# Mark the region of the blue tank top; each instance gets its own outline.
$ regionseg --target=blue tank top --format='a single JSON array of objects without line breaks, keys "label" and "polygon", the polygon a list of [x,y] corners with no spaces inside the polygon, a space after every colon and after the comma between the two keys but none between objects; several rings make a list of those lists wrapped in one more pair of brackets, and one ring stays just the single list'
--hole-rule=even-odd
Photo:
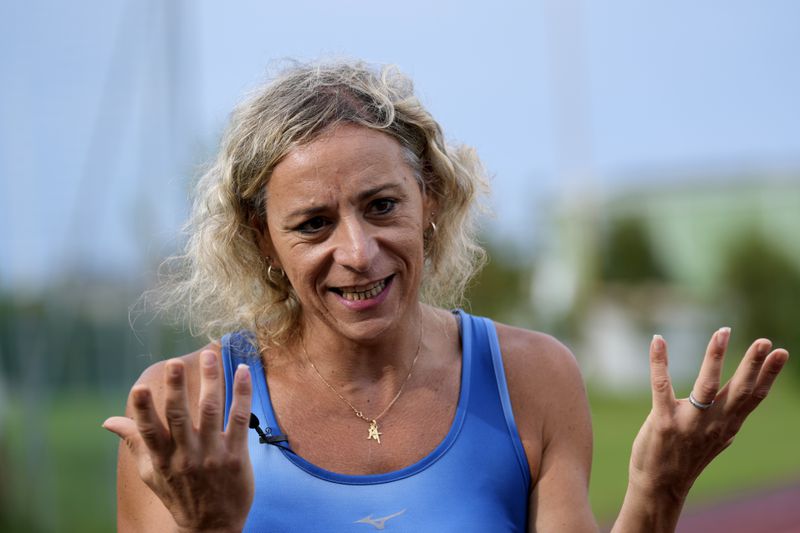
[{"label": "blue tank top", "polygon": [[[249,449],[255,476],[255,494],[244,532],[367,532],[377,530],[428,532],[526,532],[530,477],[528,464],[513,417],[495,327],[490,320],[458,311],[461,325],[462,367],[458,406],[449,432],[431,453],[416,463],[394,472],[370,475],[347,475],[325,470],[294,454],[286,444],[260,444],[256,431],[250,430]],[[225,335],[221,341],[226,387],[225,425],[231,404],[233,372],[239,363],[247,363],[251,369],[253,388],[252,410],[266,433],[281,434],[271,404],[262,362],[247,332]]]}]

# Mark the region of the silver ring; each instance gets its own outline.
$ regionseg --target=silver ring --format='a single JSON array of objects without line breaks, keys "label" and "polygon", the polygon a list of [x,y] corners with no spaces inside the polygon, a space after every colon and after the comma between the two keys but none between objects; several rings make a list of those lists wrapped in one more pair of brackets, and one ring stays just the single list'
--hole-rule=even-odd
[{"label": "silver ring", "polygon": [[688,400],[692,405],[698,409],[702,410],[706,410],[714,404],[713,400],[708,403],[703,403],[699,401],[694,397],[693,392],[690,393]]}]

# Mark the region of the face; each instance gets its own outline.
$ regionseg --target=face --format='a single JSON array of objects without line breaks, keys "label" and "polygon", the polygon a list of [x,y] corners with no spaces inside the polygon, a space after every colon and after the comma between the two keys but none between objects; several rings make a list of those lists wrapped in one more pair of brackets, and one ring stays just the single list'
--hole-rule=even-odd
[{"label": "face", "polygon": [[308,144],[294,149],[275,167],[266,192],[267,229],[263,247],[274,267],[283,268],[303,308],[303,319],[310,326],[322,325],[350,339],[373,339],[401,322],[417,304],[424,261],[423,232],[430,219],[431,206],[404,157],[401,145],[389,135],[360,126],[344,125],[335,128]]}]

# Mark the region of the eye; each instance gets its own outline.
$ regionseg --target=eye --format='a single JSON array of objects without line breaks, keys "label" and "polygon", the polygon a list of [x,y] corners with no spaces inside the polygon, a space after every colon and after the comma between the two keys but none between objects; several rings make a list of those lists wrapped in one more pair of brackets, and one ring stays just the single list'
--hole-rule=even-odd
[{"label": "eye", "polygon": [[381,198],[373,201],[370,205],[370,209],[373,214],[381,215],[385,215],[391,213],[397,205],[397,200],[390,198]]},{"label": "eye", "polygon": [[328,225],[328,221],[323,217],[317,216],[308,220],[297,226],[296,230],[304,234],[313,234],[317,233],[321,231]]}]

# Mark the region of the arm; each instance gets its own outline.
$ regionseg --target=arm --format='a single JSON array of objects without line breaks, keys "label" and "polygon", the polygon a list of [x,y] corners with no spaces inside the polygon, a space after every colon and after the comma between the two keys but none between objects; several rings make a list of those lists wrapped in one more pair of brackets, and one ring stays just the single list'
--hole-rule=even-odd
[{"label": "arm", "polygon": [[[712,337],[694,388],[694,397],[703,404],[714,402],[710,408],[702,411],[685,400],[676,400],[667,369],[667,346],[659,336],[655,337],[650,349],[651,379],[653,408],[635,440],[631,457],[628,488],[619,516],[612,532],[674,532],[687,492],[704,468],[731,443],[745,419],[766,396],[789,356],[785,349],[772,350],[771,341],[759,339],[749,348],[732,379],[720,390],[720,377],[729,331],[723,328]],[[554,339],[543,335],[497,325],[515,417],[530,466],[534,487],[530,498],[529,527],[531,531],[582,532],[597,530],[588,501],[588,489],[592,441],[588,403],[577,366],[570,352]]]},{"label": "arm", "polygon": [[597,528],[588,499],[588,489],[592,456],[592,434],[590,413],[584,385],[575,359],[568,349],[552,337],[498,324],[497,329],[515,418],[530,467],[533,489],[529,499],[529,530],[543,532],[596,532]]},{"label": "arm", "polygon": [[651,385],[654,405],[634,442],[629,470],[628,488],[621,511],[612,532],[674,532],[685,498],[691,486],[705,467],[730,444],[746,418],[767,395],[776,378],[788,359],[788,351],[781,349],[773,350],[770,340],[760,338],[751,345],[730,381],[720,389],[723,358],[727,347],[730,330],[723,327],[712,336],[692,393],[697,402],[711,406],[702,410],[686,400],[676,400],[668,371],[667,345],[660,336],[655,336],[650,348]]},{"label": "arm", "polygon": [[118,464],[118,529],[125,532],[140,531],[219,532],[241,531],[253,498],[253,476],[247,448],[247,431],[249,418],[251,391],[249,370],[244,366],[237,369],[229,424],[225,432],[221,431],[224,387],[218,349],[206,349],[201,352],[155,365],[144,372],[131,391],[125,417],[112,417],[105,421],[104,427],[122,438]]}]

